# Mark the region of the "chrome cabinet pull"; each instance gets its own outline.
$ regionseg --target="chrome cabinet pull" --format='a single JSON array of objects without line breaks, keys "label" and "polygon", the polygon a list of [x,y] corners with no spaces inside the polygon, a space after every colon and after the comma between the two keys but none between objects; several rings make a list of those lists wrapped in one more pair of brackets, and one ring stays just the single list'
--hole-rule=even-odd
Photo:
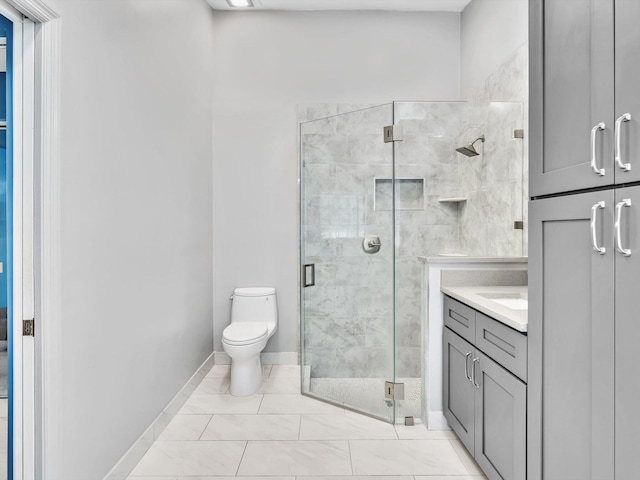
[{"label": "chrome cabinet pull", "polygon": [[479,385],[476,381],[476,365],[479,364],[480,359],[477,357],[473,359],[472,368],[472,382],[475,387],[476,388],[480,389],[480,383]]},{"label": "chrome cabinet pull", "polygon": [[616,236],[616,247],[617,251],[625,256],[631,256],[631,250],[623,248],[622,244],[621,233],[621,223],[622,207],[631,207],[631,199],[623,199],[621,202],[617,203],[616,208],[615,232]]},{"label": "chrome cabinet pull", "polygon": [[622,122],[627,122],[631,120],[631,113],[626,113],[621,116],[615,121],[615,161],[618,167],[625,171],[629,171],[631,168],[631,163],[623,163],[622,159],[621,148],[621,126]]},{"label": "chrome cabinet pull", "polygon": [[606,247],[599,247],[597,243],[596,224],[597,215],[596,210],[605,208],[605,201],[600,201],[592,206],[591,213],[591,219],[590,226],[592,238],[592,243],[593,249],[601,255],[606,253]]},{"label": "chrome cabinet pull", "polygon": [[472,382],[472,378],[469,374],[468,369],[468,361],[473,352],[468,352],[465,356],[465,375],[468,381]]},{"label": "chrome cabinet pull", "polygon": [[605,123],[601,122],[595,126],[591,130],[591,167],[593,172],[601,176],[605,176],[605,168],[597,168],[596,157],[596,136],[597,132],[605,129]]}]

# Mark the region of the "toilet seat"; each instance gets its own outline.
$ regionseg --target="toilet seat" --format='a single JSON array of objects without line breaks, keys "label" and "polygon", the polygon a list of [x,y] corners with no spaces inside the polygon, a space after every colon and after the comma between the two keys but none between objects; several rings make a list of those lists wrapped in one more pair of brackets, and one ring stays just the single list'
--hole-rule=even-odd
[{"label": "toilet seat", "polygon": [[237,323],[232,323],[223,330],[223,342],[229,345],[247,345],[259,342],[268,336],[268,331],[267,324],[263,322],[235,322]]}]

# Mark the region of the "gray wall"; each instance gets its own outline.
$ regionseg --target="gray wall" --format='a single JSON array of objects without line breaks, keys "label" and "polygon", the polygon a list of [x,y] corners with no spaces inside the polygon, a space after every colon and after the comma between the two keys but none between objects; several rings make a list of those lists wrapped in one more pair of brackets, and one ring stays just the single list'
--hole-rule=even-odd
[{"label": "gray wall", "polygon": [[89,480],[103,477],[181,388],[212,351],[212,98],[212,10],[201,0],[163,0],[77,1],[51,0],[50,4],[62,15],[61,114],[61,292],[62,349],[59,353],[62,382],[50,393],[60,429],[45,432],[54,443],[48,478],[59,480]]},{"label": "gray wall", "polygon": [[[519,47],[528,42],[528,0],[473,0],[464,10],[461,15],[461,90],[464,98],[468,98],[469,92],[483,86],[487,78],[494,73],[515,54]],[[496,98],[503,101],[514,100],[507,98]]]},{"label": "gray wall", "polygon": [[214,101],[214,296],[214,334],[216,351],[222,351],[221,333],[230,320],[229,296],[235,286],[272,285],[278,289],[280,328],[264,351],[298,352],[298,184],[297,105],[313,103],[382,103],[397,99],[457,100],[459,96],[460,46],[459,15],[442,13],[326,12],[291,13],[279,12],[215,12],[215,36],[212,54],[215,62]]}]

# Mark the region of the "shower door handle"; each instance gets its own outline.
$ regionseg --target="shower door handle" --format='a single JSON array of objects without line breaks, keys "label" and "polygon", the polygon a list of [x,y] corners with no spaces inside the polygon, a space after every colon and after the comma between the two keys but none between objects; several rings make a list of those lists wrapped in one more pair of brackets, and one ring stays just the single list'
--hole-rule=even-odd
[{"label": "shower door handle", "polygon": [[[303,288],[312,287],[310,286],[315,286],[315,264],[305,264],[303,267]],[[310,272],[310,276],[308,278],[308,272]]]}]

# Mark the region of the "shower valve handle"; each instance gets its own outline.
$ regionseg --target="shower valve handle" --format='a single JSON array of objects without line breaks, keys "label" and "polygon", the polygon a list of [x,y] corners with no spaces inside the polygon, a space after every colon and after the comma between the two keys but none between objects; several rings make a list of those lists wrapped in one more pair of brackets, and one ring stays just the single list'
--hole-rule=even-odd
[{"label": "shower valve handle", "polygon": [[381,242],[379,237],[375,235],[368,235],[364,237],[362,243],[362,247],[364,252],[369,254],[373,254],[378,253],[381,247]]}]

